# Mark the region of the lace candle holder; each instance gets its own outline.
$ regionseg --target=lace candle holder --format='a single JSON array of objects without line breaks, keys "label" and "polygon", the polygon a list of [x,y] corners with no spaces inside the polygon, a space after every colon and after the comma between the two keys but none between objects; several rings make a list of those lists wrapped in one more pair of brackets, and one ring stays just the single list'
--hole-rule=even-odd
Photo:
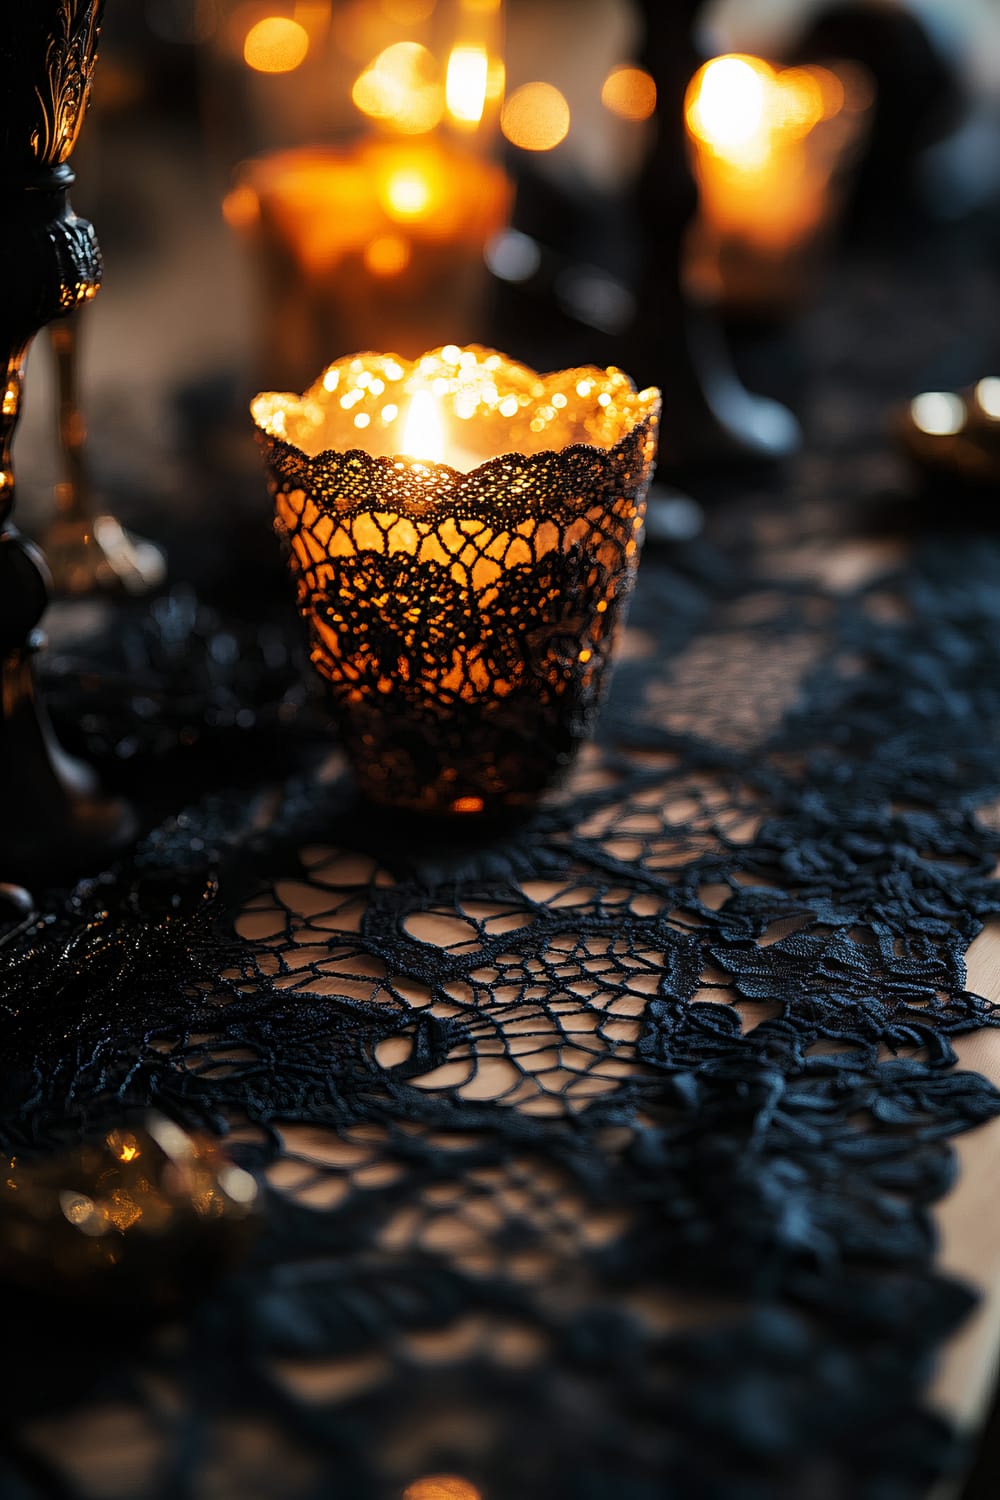
[{"label": "lace candle holder", "polygon": [[585,368],[542,376],[488,349],[448,346],[413,361],[373,353],[337,361],[303,396],[265,392],[251,404],[315,666],[329,687],[342,740],[362,791],[376,803],[436,814],[478,814],[528,806],[561,774],[593,727],[637,566],[660,409],[658,390],[637,391],[623,371]]}]

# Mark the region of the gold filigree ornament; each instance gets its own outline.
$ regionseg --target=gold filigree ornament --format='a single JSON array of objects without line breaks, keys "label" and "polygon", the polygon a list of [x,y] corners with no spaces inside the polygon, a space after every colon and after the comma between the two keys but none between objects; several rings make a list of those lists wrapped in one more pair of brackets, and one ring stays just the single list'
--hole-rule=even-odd
[{"label": "gold filigree ornament", "polygon": [[528,806],[564,771],[594,725],[637,568],[660,410],[659,391],[638,391],[622,370],[587,367],[542,376],[490,349],[447,346],[409,362],[393,355],[365,354],[336,361],[304,395],[261,393],[251,405],[315,666],[329,687],[339,731],[362,792],[377,803],[436,814],[472,815]]},{"label": "gold filigree ornament", "polygon": [[53,167],[68,161],[76,142],[87,106],[97,58],[97,44],[103,7],[102,0],[60,0],[46,52],[46,85],[36,85],[36,93],[41,110],[41,125],[32,133],[31,146],[39,165]]}]

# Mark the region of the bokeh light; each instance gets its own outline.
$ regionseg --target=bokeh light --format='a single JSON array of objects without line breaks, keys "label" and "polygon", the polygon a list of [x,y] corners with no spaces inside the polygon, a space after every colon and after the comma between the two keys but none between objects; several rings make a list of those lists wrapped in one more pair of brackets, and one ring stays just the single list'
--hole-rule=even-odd
[{"label": "bokeh light", "polygon": [[511,144],[525,150],[541,152],[553,149],[565,139],[570,127],[570,111],[566,99],[556,87],[546,82],[528,82],[516,89],[505,102],[501,116],[502,131]]},{"label": "bokeh light", "polygon": [[622,65],[611,70],[604,81],[601,92],[601,100],[606,108],[623,119],[635,122],[644,121],[652,116],[656,105],[656,85],[650,74],[634,66]]},{"label": "bokeh light", "polygon": [[287,17],[271,16],[258,21],[247,33],[243,45],[244,61],[257,72],[278,74],[294,71],[304,61],[309,49],[309,34],[299,22]]},{"label": "bokeh light", "polygon": [[441,120],[444,109],[444,95],[435,61],[429,50],[417,42],[403,41],[392,45],[383,50],[355,81],[352,91],[353,102],[362,113],[391,125],[402,133],[417,134],[432,130]]},{"label": "bokeh light", "polygon": [[976,398],[981,409],[991,420],[1000,420],[1000,377],[990,376],[981,379],[976,386]]},{"label": "bokeh light", "polygon": [[693,134],[710,145],[724,151],[745,146],[759,136],[765,124],[769,87],[774,77],[773,70],[760,59],[735,55],[712,59],[698,71],[688,91],[687,122]]},{"label": "bokeh light", "polygon": [[447,67],[445,92],[448,112],[455,121],[461,124],[478,125],[482,118],[487,97],[489,70],[489,57],[485,48],[474,46],[456,46],[450,53]]},{"label": "bokeh light", "polygon": [[910,413],[915,426],[926,434],[933,436],[949,436],[957,434],[965,426],[966,410],[964,400],[955,393],[946,391],[924,392],[911,402]]}]

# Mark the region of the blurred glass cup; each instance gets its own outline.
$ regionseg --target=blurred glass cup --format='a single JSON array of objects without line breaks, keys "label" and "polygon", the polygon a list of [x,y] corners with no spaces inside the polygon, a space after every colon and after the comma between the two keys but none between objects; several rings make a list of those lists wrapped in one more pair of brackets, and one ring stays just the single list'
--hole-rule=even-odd
[{"label": "blurred glass cup", "polygon": [[696,73],[687,91],[685,110],[688,135],[699,191],[699,211],[689,240],[686,277],[691,294],[733,312],[758,318],[789,315],[810,299],[842,209],[849,172],[863,142],[875,94],[869,73],[856,65],[845,63],[778,68],[759,58],[734,54],[711,59]]},{"label": "blurred glass cup", "polygon": [[235,168],[224,203],[225,218],[249,250],[257,284],[258,376],[269,385],[300,389],[333,352],[379,347],[410,357],[436,344],[482,336],[487,275],[482,257],[486,243],[508,220],[512,189],[493,157],[503,85],[501,0],[364,0],[333,6],[329,0],[298,0],[292,5],[249,0],[220,6],[207,48],[206,123],[213,151]]}]

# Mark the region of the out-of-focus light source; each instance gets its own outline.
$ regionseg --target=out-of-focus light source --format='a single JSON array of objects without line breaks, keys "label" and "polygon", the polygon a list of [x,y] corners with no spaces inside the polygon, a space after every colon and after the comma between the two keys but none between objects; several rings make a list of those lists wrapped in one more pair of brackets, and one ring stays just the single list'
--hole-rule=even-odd
[{"label": "out-of-focus light source", "polygon": [[477,126],[482,119],[487,96],[489,65],[489,57],[485,48],[474,46],[455,46],[449,56],[446,74],[445,96],[448,112],[457,123]]},{"label": "out-of-focus light source", "polygon": [[484,258],[488,268],[496,277],[509,282],[518,283],[530,280],[541,267],[541,253],[538,243],[531,237],[519,231],[511,229],[502,231],[491,239],[485,247]]},{"label": "out-of-focus light source", "polygon": [[655,82],[649,73],[633,66],[623,65],[614,68],[609,72],[602,85],[601,101],[608,110],[626,120],[640,122],[650,118],[655,110],[657,94]]},{"label": "out-of-focus light source", "polygon": [[[836,81],[834,76],[825,70],[802,67],[785,69],[772,80],[770,112],[775,126],[786,130],[792,136],[804,136],[829,113],[825,81],[826,77]],[[834,91],[831,87],[829,103],[833,106]],[[843,88],[840,84],[841,107],[843,99]],[[829,112],[836,113],[836,107],[832,107]]]},{"label": "out-of-focus light source", "polygon": [[488,65],[486,97],[493,103],[503,98],[506,81],[506,73],[504,61],[499,57],[491,57]]},{"label": "out-of-focus light source", "polygon": [[560,91],[552,85],[544,82],[529,82],[516,89],[505,102],[501,116],[501,128],[507,139],[521,149],[542,152],[553,149],[565,139],[570,127],[570,111],[567,101]]},{"label": "out-of-focus light source", "polygon": [[830,69],[811,66],[776,70],[761,59],[738,54],[713,58],[698,71],[687,91],[686,121],[693,136],[717,154],[741,166],[757,165],[777,135],[789,142],[806,136],[822,120],[831,118],[845,107],[845,85]]},{"label": "out-of-focus light source", "polygon": [[764,128],[769,84],[773,78],[773,70],[761,60],[743,56],[727,56],[710,60],[696,75],[689,90],[686,120],[693,134],[710,145],[726,151],[749,145]]},{"label": "out-of-focus light source", "polygon": [[352,91],[353,102],[362,113],[390,124],[404,133],[417,134],[431,130],[440,122],[444,107],[444,96],[433,55],[417,42],[403,41],[386,48],[355,81]]},{"label": "out-of-focus light source", "polygon": [[405,1490],[402,1500],[484,1500],[478,1488],[465,1479],[451,1475],[424,1476],[414,1481]]},{"label": "out-of-focus light source", "polygon": [[975,393],[978,404],[985,415],[993,420],[1000,420],[1000,377],[993,377],[982,378],[977,384]]},{"label": "out-of-focus light source", "polygon": [[309,34],[300,23],[288,17],[273,16],[264,18],[252,26],[246,35],[243,47],[244,61],[257,72],[278,74],[294,71],[304,61],[309,49]]},{"label": "out-of-focus light source", "polygon": [[227,224],[234,230],[247,232],[257,224],[260,218],[260,206],[257,192],[249,185],[242,184],[234,187],[224,198],[222,206],[223,216]]},{"label": "out-of-focus light source", "polygon": [[411,257],[409,242],[399,234],[379,236],[369,242],[365,248],[363,255],[365,266],[375,275],[386,278],[397,275],[406,269]]},{"label": "out-of-focus light source", "polygon": [[924,392],[911,402],[910,411],[912,419],[917,428],[930,436],[950,436],[959,432],[965,424],[966,418],[965,402],[954,392]]},{"label": "out-of-focus light source", "polygon": [[445,435],[439,408],[432,395],[425,391],[417,391],[412,398],[402,431],[400,451],[408,457],[436,462],[442,461],[445,451]]},{"label": "out-of-focus light source", "polygon": [[427,209],[432,197],[431,185],[424,174],[415,168],[400,168],[389,175],[385,182],[382,194],[385,208],[395,219],[406,220],[420,217]]}]

